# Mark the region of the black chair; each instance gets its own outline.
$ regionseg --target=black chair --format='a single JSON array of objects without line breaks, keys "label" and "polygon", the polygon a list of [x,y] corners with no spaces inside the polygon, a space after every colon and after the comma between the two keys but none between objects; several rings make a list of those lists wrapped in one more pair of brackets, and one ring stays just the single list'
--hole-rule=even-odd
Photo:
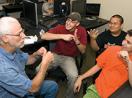
[{"label": "black chair", "polygon": [[132,88],[129,83],[129,81],[126,81],[123,85],[112,94],[109,98],[132,98]]}]

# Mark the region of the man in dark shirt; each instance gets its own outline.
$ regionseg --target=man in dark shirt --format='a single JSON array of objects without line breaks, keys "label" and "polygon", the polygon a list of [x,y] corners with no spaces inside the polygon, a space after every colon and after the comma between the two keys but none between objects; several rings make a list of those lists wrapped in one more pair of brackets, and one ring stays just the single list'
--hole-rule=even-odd
[{"label": "man in dark shirt", "polygon": [[95,30],[92,30],[88,31],[88,33],[90,36],[90,43],[92,48],[96,51],[97,51],[97,55],[101,54],[105,49],[111,45],[122,45],[122,42],[125,38],[126,34],[127,33],[122,30],[122,26],[124,21],[122,16],[118,15],[113,15],[110,19],[108,26],[109,26],[109,30],[106,31],[100,34],[99,34],[97,30],[93,29]]}]

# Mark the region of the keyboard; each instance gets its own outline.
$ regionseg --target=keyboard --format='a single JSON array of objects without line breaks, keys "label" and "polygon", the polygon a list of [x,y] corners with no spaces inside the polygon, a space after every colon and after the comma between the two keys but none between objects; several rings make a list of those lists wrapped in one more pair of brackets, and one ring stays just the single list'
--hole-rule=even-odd
[{"label": "keyboard", "polygon": [[56,19],[51,19],[53,20],[42,21],[41,20],[40,25],[46,26],[48,28],[54,27],[57,23],[58,25],[58,20]]},{"label": "keyboard", "polygon": [[57,15],[45,16],[40,16],[42,15],[38,16],[39,18],[39,20],[48,21],[46,20],[51,20],[55,18],[56,18],[60,17]]}]

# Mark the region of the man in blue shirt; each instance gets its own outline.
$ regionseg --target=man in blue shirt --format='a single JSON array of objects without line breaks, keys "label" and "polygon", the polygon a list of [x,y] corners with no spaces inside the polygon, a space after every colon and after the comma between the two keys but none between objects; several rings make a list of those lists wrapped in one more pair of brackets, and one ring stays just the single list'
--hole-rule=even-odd
[{"label": "man in blue shirt", "polygon": [[[37,92],[39,92],[42,96],[43,94],[43,98],[55,98],[58,88],[58,84],[57,86],[56,82],[50,81],[43,81],[45,76],[45,74],[49,64],[53,59],[53,55],[51,52],[47,52],[45,48],[41,48],[37,51],[32,54],[33,55],[28,55],[28,54],[21,51],[20,48],[22,48],[24,45],[24,40],[25,36],[24,31],[19,23],[15,18],[9,17],[4,17],[0,19],[0,98],[24,98],[22,97],[30,98],[34,98],[34,94]],[[32,64],[38,59],[38,56],[42,56],[42,58],[41,67],[40,67],[38,72],[35,77],[31,80],[28,78],[25,72],[25,65]]]}]

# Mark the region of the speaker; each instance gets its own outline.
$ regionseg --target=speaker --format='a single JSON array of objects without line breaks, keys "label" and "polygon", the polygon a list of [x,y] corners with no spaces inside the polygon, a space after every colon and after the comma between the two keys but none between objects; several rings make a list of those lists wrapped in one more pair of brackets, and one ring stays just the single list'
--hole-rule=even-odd
[{"label": "speaker", "polygon": [[72,12],[77,12],[81,14],[79,15],[83,16],[81,17],[86,16],[86,0],[75,0],[77,1],[72,1]]},{"label": "speaker", "polygon": [[54,15],[65,16],[67,16],[70,12],[70,0],[54,0]]}]

